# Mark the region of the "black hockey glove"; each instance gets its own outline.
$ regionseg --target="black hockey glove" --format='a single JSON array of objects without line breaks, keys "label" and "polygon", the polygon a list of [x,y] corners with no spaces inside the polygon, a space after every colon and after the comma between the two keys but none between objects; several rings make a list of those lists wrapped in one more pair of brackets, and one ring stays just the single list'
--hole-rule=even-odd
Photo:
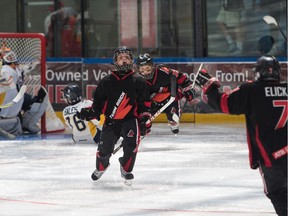
[{"label": "black hockey glove", "polygon": [[141,136],[144,136],[148,134],[149,133],[150,133],[152,125],[152,124],[151,120],[150,122],[151,114],[146,112],[145,113],[141,113],[140,116],[140,130]]},{"label": "black hockey glove", "polygon": [[182,89],[182,92],[186,99],[186,100],[190,102],[191,101],[195,98],[196,92],[194,88],[193,89],[191,85],[188,86]]},{"label": "black hockey glove", "polygon": [[211,77],[211,75],[207,73],[208,72],[204,69],[202,69],[199,73],[197,77],[195,82],[201,87],[204,94],[206,94],[213,88],[211,87],[215,87],[219,88],[220,87],[220,83],[219,82],[215,77]]},{"label": "black hockey glove", "polygon": [[91,107],[87,108],[82,108],[81,111],[76,113],[77,117],[82,120],[91,121],[89,120],[95,119],[99,121],[100,121],[100,113],[96,111]]}]

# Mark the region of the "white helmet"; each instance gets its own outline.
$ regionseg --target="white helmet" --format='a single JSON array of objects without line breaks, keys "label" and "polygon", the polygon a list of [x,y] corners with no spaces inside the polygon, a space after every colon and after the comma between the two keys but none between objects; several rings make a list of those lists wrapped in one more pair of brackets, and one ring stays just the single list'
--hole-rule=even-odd
[{"label": "white helmet", "polygon": [[3,55],[3,62],[6,64],[18,63],[16,62],[18,61],[17,58],[16,54],[12,51],[7,51],[9,52],[4,52]]}]

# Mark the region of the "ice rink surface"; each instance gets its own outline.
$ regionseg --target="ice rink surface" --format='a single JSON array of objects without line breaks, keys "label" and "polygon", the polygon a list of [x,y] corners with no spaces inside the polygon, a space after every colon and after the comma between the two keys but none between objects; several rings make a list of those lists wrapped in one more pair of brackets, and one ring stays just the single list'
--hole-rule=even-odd
[{"label": "ice rink surface", "polygon": [[110,167],[100,180],[93,182],[90,177],[95,168],[95,154],[97,146],[93,144],[82,145],[73,143],[70,135],[64,134],[40,136],[25,136],[13,141],[0,141],[0,216],[7,216],[98,216],[183,216],[269,216],[275,215],[272,205],[263,192],[263,184],[258,170],[251,170],[249,167],[245,128],[243,124],[225,124],[221,125],[195,124],[180,124],[180,133],[176,136],[171,134],[167,124],[153,124],[152,133],[142,141],[137,158],[133,173],[135,178],[131,187],[124,185],[120,173],[118,158],[122,155],[122,149],[110,158]]}]

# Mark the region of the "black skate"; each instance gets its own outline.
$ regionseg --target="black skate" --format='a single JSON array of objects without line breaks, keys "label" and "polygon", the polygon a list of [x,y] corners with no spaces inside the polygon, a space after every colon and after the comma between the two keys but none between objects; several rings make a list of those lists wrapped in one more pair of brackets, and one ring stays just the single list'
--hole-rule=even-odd
[{"label": "black skate", "polygon": [[169,125],[172,133],[174,134],[178,134],[179,132],[179,123],[173,122],[169,122]]},{"label": "black skate", "polygon": [[131,186],[132,184],[132,180],[134,179],[134,175],[130,172],[126,172],[123,168],[121,164],[120,163],[120,167],[121,177],[124,178],[124,184],[128,186]]},{"label": "black skate", "polygon": [[105,172],[109,166],[108,164],[108,166],[105,170],[101,171],[97,170],[97,169],[93,172],[91,176],[92,180],[96,181],[97,180],[101,178],[101,177]]}]

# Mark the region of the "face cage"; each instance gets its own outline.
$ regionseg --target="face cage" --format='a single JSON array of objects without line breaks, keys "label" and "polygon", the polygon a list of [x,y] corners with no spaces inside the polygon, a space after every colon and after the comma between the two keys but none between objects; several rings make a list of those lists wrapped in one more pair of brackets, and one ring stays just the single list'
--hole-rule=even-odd
[{"label": "face cage", "polygon": [[[120,51],[115,53],[113,58],[114,64],[116,67],[118,71],[128,72],[128,71],[132,70],[133,66],[133,55],[131,51],[126,50],[124,51]],[[127,64],[121,65],[121,66],[116,63],[117,62],[117,58],[119,54],[121,54],[122,53],[127,53],[129,56],[132,62],[131,64]]]}]

